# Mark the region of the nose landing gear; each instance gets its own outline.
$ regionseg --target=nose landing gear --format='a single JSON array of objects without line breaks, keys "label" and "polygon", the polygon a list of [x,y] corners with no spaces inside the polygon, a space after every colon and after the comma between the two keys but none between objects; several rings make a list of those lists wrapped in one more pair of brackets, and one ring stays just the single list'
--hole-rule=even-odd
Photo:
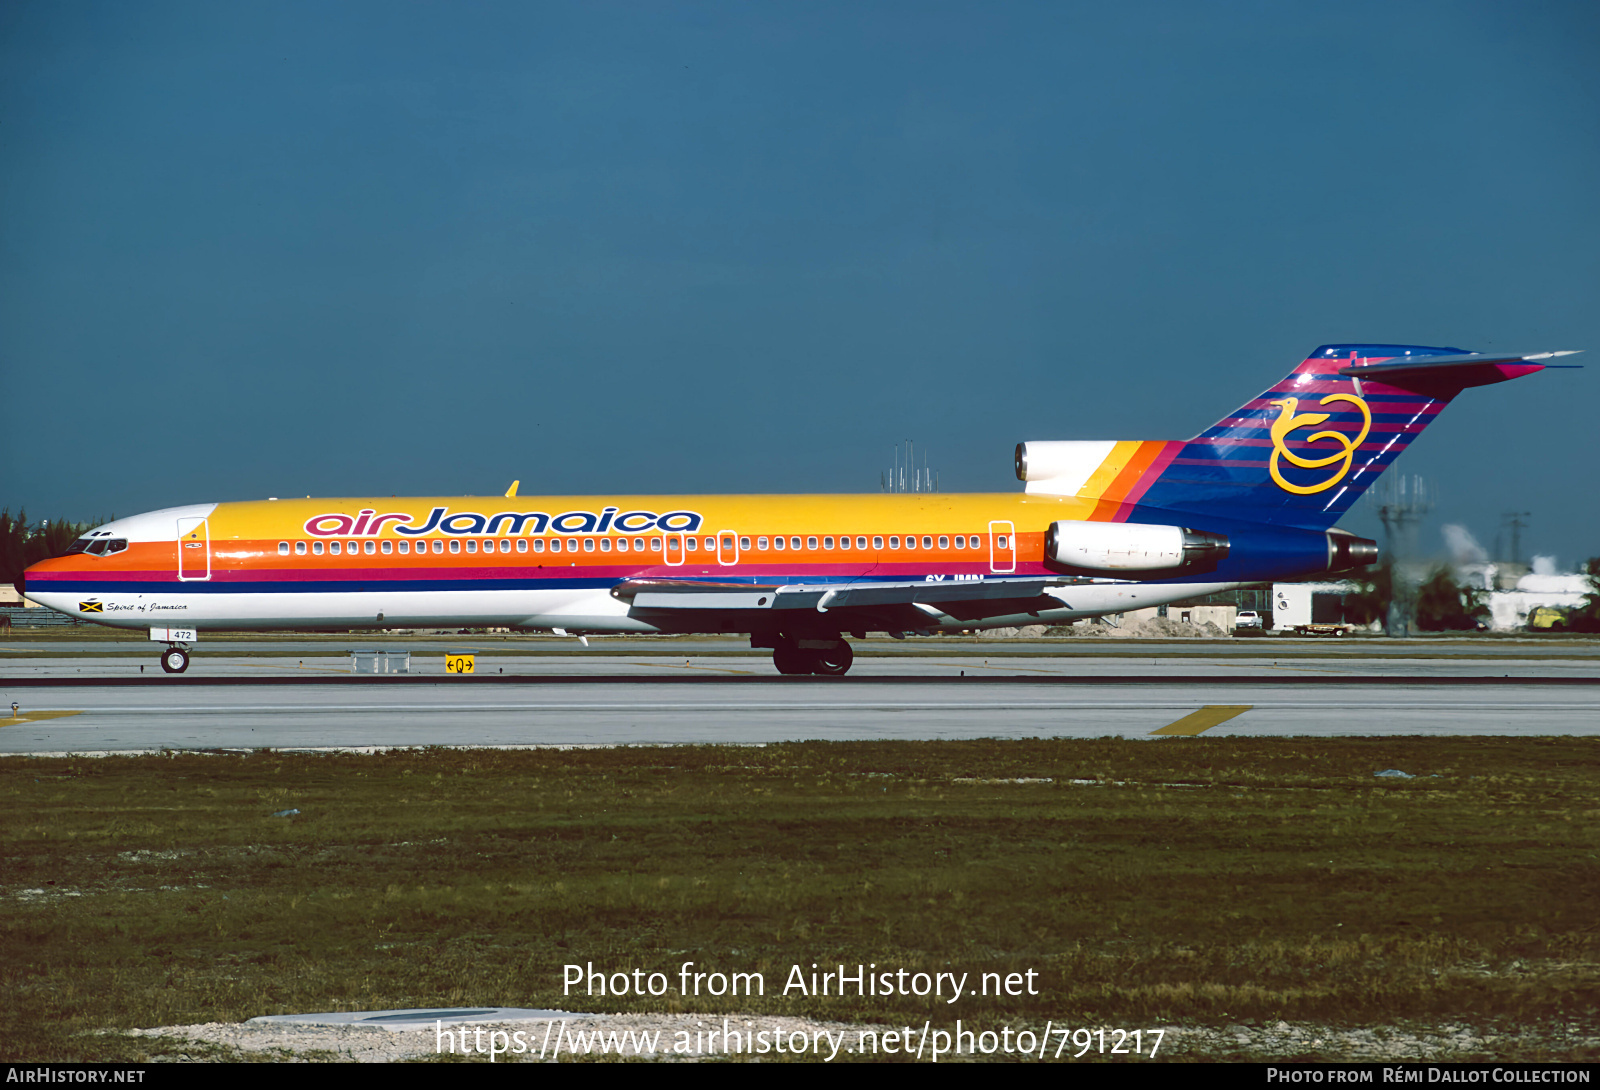
[{"label": "nose landing gear", "polygon": [[191,628],[151,627],[149,637],[151,641],[164,643],[166,648],[161,655],[160,661],[163,671],[169,674],[181,674],[188,669],[191,645],[197,642],[197,629]]}]

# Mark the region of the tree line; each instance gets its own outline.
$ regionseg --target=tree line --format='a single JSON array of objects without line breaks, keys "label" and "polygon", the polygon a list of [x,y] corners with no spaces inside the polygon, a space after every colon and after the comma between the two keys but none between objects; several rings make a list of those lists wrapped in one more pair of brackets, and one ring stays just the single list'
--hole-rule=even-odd
[{"label": "tree line", "polygon": [[[1448,566],[1440,566],[1417,589],[1414,607],[1414,621],[1419,629],[1425,631],[1462,631],[1475,629],[1489,620],[1488,592],[1459,583]],[[1352,621],[1363,624],[1385,618],[1393,592],[1393,566],[1386,561],[1356,580],[1357,588],[1349,613]],[[1562,621],[1553,627],[1555,631],[1600,632],[1600,557],[1587,559],[1582,569],[1590,588],[1582,605],[1568,611]]]},{"label": "tree line", "polygon": [[15,585],[21,580],[25,569],[34,563],[64,554],[72,542],[92,528],[110,520],[103,519],[83,523],[43,520],[36,524],[29,524],[25,510],[20,510],[18,516],[12,518],[8,508],[0,509],[0,585]]}]

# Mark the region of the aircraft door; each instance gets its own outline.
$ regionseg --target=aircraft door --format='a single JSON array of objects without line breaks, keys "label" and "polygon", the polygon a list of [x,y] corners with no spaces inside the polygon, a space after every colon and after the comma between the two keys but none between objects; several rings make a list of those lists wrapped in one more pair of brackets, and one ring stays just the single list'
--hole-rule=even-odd
[{"label": "aircraft door", "polygon": [[685,561],[684,538],[683,533],[670,533],[664,535],[664,547],[665,563],[669,566],[681,566]]},{"label": "aircraft door", "polygon": [[734,531],[724,530],[719,533],[717,539],[717,560],[720,565],[736,565],[739,560],[738,538]]},{"label": "aircraft door", "polygon": [[207,581],[211,577],[210,564],[208,520],[204,518],[185,517],[177,520],[178,577],[180,581]]},{"label": "aircraft door", "polygon": [[990,573],[1001,574],[1014,573],[1016,565],[1016,547],[1014,525],[1009,521],[991,521],[989,525]]}]

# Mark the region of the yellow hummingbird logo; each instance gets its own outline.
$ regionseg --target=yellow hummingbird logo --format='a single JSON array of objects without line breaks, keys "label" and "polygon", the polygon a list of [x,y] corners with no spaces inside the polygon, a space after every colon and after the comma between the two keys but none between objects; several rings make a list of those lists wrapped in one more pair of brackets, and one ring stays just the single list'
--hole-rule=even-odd
[{"label": "yellow hummingbird logo", "polygon": [[[1274,449],[1269,462],[1269,471],[1274,481],[1284,490],[1299,495],[1314,494],[1331,488],[1345,477],[1351,468],[1355,452],[1368,435],[1372,421],[1370,409],[1361,398],[1353,394],[1335,393],[1322,398],[1319,403],[1324,406],[1334,402],[1346,402],[1358,408],[1363,415],[1363,423],[1359,433],[1353,439],[1338,431],[1326,430],[1314,433],[1303,439],[1306,444],[1315,444],[1323,440],[1334,440],[1342,448],[1321,457],[1303,457],[1288,449],[1286,442],[1289,434],[1302,428],[1314,427],[1328,420],[1331,414],[1311,412],[1296,415],[1299,399],[1292,397],[1269,403],[1280,409],[1280,416],[1271,424],[1270,435]],[[1296,467],[1314,469],[1343,463],[1332,475],[1319,483],[1304,486],[1294,484],[1285,479],[1279,469],[1280,457]]]}]

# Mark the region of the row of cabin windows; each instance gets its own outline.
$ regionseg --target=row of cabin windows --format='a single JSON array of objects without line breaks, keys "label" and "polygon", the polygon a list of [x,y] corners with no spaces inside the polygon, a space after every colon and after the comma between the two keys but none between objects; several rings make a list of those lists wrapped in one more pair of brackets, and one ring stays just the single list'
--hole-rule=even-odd
[{"label": "row of cabin windows", "polygon": [[[368,555],[397,553],[404,555],[412,552],[412,542],[386,540],[342,543],[338,541],[319,541],[309,542],[309,552],[314,555],[339,555],[344,551],[353,556],[363,552]],[[548,550],[554,553],[562,552],[565,539],[565,552],[596,551],[596,537],[549,540]],[[481,550],[478,539],[452,539],[448,540],[448,551],[453,554],[465,553],[476,554]],[[515,540],[503,539],[497,544],[500,553],[526,553],[530,552],[529,539],[521,538]],[[649,548],[659,552],[662,548],[660,539],[650,539],[651,543],[647,548],[644,538],[632,539],[634,550],[642,552]],[[431,552],[440,555],[446,551],[445,539],[431,539]],[[292,544],[293,554],[302,556],[308,553],[308,542],[298,541]],[[546,552],[546,539],[532,539],[532,553]],[[496,542],[490,538],[481,542],[482,552],[487,554],[496,552]],[[598,549],[603,552],[613,551],[612,539],[600,538]],[[429,541],[417,541],[414,550],[419,555],[429,552]],[[617,539],[616,551],[629,551],[629,539]],[[290,555],[290,542],[278,542],[279,555]]]},{"label": "row of cabin windows", "polygon": [[[663,551],[663,537],[613,538],[589,536],[547,540],[549,552],[629,552]],[[755,551],[816,550],[852,550],[868,550],[868,536],[755,537]],[[921,550],[941,549],[982,549],[982,535],[925,535],[920,537]],[[348,555],[409,553],[413,550],[410,540],[347,542]],[[319,540],[308,543],[311,555],[340,555],[346,546],[337,540],[326,542]],[[501,554],[530,552],[529,538],[501,539],[497,547]],[[449,553],[479,553],[480,540],[453,538],[448,541]],[[870,538],[872,550],[902,549],[900,535],[878,536]],[[431,552],[438,555],[447,551],[445,539],[431,539]],[[685,536],[682,546],[688,551],[698,551],[701,539]],[[919,537],[906,534],[902,545],[907,550],[919,549]],[[547,539],[533,537],[531,552],[545,553]],[[293,554],[303,556],[308,552],[307,541],[292,542]],[[704,537],[704,550],[717,552],[717,537]],[[483,553],[495,553],[497,545],[492,538],[481,542]],[[752,538],[739,537],[739,551],[751,552]],[[996,535],[996,548],[1008,549],[1008,535]],[[279,555],[290,555],[291,542],[278,542]],[[429,552],[428,540],[414,543],[417,554]],[[723,552],[734,550],[734,538],[725,537],[722,544]]]},{"label": "row of cabin windows", "polygon": [[[928,551],[936,547],[946,551],[953,546],[957,550],[982,548],[982,535],[937,536],[925,535],[920,538],[920,548]],[[824,536],[820,538],[821,548],[829,551],[836,547],[841,550],[865,550],[869,548],[867,536],[841,536],[836,539],[832,536]],[[806,536],[802,547],[802,537],[794,536],[789,538],[775,537],[771,539],[771,548],[778,551],[807,549],[816,550],[820,544],[817,536]],[[902,537],[890,534],[887,538],[887,547],[892,550],[902,549]],[[913,550],[919,548],[917,535],[907,535],[904,539],[904,549]],[[871,549],[879,551],[885,549],[885,536],[872,536]],[[769,538],[759,536],[756,540],[756,549],[761,552],[769,548]],[[1008,547],[1008,535],[997,535],[996,546],[1002,550]],[[750,538],[740,538],[741,550],[750,550]],[[725,539],[725,548],[731,547],[731,539]],[[707,549],[711,548],[713,539],[707,539]]]}]

